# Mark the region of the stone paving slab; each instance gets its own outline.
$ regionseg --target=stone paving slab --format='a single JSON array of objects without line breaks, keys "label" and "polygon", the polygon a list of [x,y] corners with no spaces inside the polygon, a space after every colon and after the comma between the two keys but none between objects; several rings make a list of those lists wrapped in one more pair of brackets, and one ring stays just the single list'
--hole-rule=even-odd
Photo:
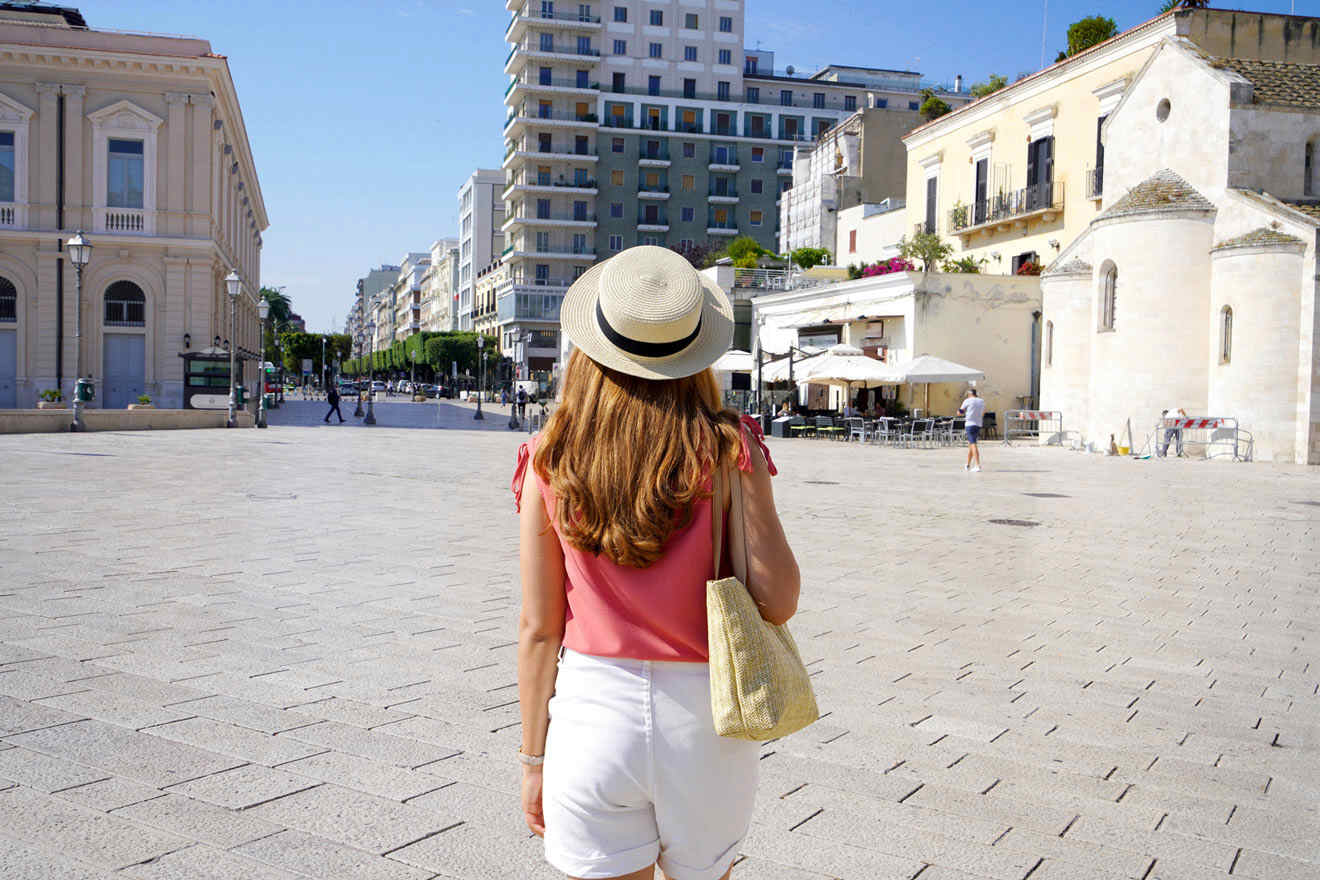
[{"label": "stone paving slab", "polygon": [[[516,527],[507,487],[516,446],[526,435],[506,430],[507,410],[479,423],[464,404],[382,402],[376,427],[321,425],[322,404],[292,403],[273,414],[271,430],[0,437],[0,878],[351,877],[410,880],[554,877],[517,814]],[[763,745],[758,809],[735,876],[790,880],[837,878],[951,880],[1320,879],[1320,505],[1320,471],[1284,466],[1118,460],[986,443],[986,472],[963,474],[957,450],[886,450],[822,441],[772,441],[778,503],[805,576],[801,608],[792,625],[816,683],[823,720],[796,735]],[[67,485],[85,487],[73,507]]]}]

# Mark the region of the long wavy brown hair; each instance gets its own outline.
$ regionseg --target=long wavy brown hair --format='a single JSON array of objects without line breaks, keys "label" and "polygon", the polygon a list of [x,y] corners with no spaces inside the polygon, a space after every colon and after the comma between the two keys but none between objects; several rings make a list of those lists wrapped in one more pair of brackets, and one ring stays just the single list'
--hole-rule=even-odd
[{"label": "long wavy brown hair", "polygon": [[661,557],[669,537],[691,523],[694,503],[710,495],[708,483],[713,468],[735,463],[741,444],[737,414],[721,407],[718,383],[709,369],[684,379],[657,381],[638,378],[603,367],[575,349],[564,374],[562,399],[539,441],[533,465],[556,498],[555,524],[561,537],[573,547],[629,567],[647,568]]}]

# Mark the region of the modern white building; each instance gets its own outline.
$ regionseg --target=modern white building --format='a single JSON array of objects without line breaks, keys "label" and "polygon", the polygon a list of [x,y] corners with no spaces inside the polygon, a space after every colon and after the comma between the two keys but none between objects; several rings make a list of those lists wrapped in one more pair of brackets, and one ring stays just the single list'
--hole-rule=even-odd
[{"label": "modern white building", "polygon": [[474,287],[477,272],[491,263],[504,250],[504,236],[503,232],[505,209],[504,197],[505,173],[502,169],[477,169],[461,186],[458,193],[459,217],[458,306],[456,314],[456,329],[467,331],[473,328],[472,308]]},{"label": "modern white building", "polygon": [[422,317],[424,291],[423,278],[430,266],[430,251],[408,253],[404,258],[394,286],[394,340],[404,340],[423,331]]},{"label": "modern white building", "polygon": [[355,296],[346,325],[346,331],[352,339],[352,357],[361,357],[367,350],[369,343],[366,333],[365,326],[370,319],[369,315],[372,303],[380,293],[394,284],[397,279],[400,267],[395,265],[383,265],[370,271],[356,282]]},{"label": "modern white building", "polygon": [[1301,21],[1285,16],[1215,13],[1248,19],[1222,22],[1248,58],[1212,55],[1205,35],[1166,38],[1142,67],[1102,126],[1107,206],[1063,252],[1042,278],[1045,323],[1041,407],[1058,411],[1085,442],[1107,449],[1110,436],[1123,439],[1130,422],[1134,447],[1164,439],[1155,428],[1163,410],[1182,408],[1191,416],[1232,419],[1251,435],[1256,460],[1320,464],[1320,308],[1317,302],[1320,230],[1320,53]]}]

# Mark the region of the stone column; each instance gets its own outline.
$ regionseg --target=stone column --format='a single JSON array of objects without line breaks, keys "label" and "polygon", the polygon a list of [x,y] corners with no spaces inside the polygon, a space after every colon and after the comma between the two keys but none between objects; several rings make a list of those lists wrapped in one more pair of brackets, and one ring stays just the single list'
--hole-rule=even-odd
[{"label": "stone column", "polygon": [[193,334],[193,348],[203,348],[210,343],[200,344],[199,334],[193,333],[187,322],[187,316],[190,310],[188,277],[189,257],[166,255],[164,259],[164,289],[162,299],[163,308],[158,325],[161,331],[155,347],[157,364],[155,382],[160,400],[159,405],[164,408],[182,408],[183,362],[178,356],[183,350],[183,336],[185,332]]},{"label": "stone column", "polygon": [[29,161],[35,160],[37,177],[32,206],[29,211],[29,221],[34,228],[50,229],[55,227],[57,191],[57,169],[58,141],[57,124],[59,85],[54,83],[37,82],[36,86],[38,97],[37,123],[29,147]]},{"label": "stone column", "polygon": [[[57,239],[49,238],[41,241],[35,249],[37,288],[31,293],[35,305],[27,310],[26,317],[32,323],[25,326],[26,338],[26,370],[31,388],[35,391],[56,387],[57,313],[56,280],[56,261],[64,256],[56,250]],[[67,322],[73,311],[66,309],[66,336],[64,353],[63,390],[67,399],[71,399],[73,371],[71,338],[73,329]],[[72,268],[66,260],[66,302],[73,289]],[[34,408],[35,400],[18,400],[19,408]]]},{"label": "stone column", "polygon": [[158,209],[164,207],[163,215],[158,214],[157,234],[182,235],[187,233],[185,192],[187,175],[186,155],[188,94],[178,92],[166,92],[165,97],[167,106],[166,137],[164,141],[165,162],[158,164],[165,169],[164,199],[157,198]]},{"label": "stone column", "polygon": [[[66,152],[65,185],[65,229],[75,231],[79,228],[89,230],[92,226],[87,206],[94,204],[95,198],[91,190],[91,177],[89,172],[85,177],[84,138],[86,124],[84,112],[86,86],[63,84],[61,90],[65,97],[65,148]],[[66,292],[69,288],[69,277],[66,273]]]},{"label": "stone column", "polygon": [[212,109],[214,105],[214,98],[208,94],[194,94],[189,96],[191,111],[192,137],[190,167],[192,176],[191,191],[186,208],[192,214],[188,232],[194,237],[207,239],[211,234],[211,217],[212,210],[211,191],[212,167],[214,162]]}]

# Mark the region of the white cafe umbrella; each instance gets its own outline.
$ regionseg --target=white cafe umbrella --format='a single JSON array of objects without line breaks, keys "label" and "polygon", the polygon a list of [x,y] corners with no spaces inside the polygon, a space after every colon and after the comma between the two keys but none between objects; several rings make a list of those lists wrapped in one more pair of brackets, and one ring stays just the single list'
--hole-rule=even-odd
[{"label": "white cafe umbrella", "polygon": [[925,383],[925,403],[927,415],[929,415],[929,386],[933,383],[958,383],[979,381],[985,378],[983,371],[930,355],[922,355],[899,367],[904,382],[912,384]]},{"label": "white cafe umbrella", "polygon": [[714,363],[711,368],[718,372],[752,372],[756,366],[755,360],[749,352],[734,349],[727,352]]},{"label": "white cafe umbrella", "polygon": [[902,378],[897,372],[879,360],[866,356],[861,349],[845,344],[838,344],[830,348],[824,353],[807,361],[795,375],[798,384],[816,383],[843,386],[848,393],[855,385],[867,388],[890,384],[901,384]]}]

